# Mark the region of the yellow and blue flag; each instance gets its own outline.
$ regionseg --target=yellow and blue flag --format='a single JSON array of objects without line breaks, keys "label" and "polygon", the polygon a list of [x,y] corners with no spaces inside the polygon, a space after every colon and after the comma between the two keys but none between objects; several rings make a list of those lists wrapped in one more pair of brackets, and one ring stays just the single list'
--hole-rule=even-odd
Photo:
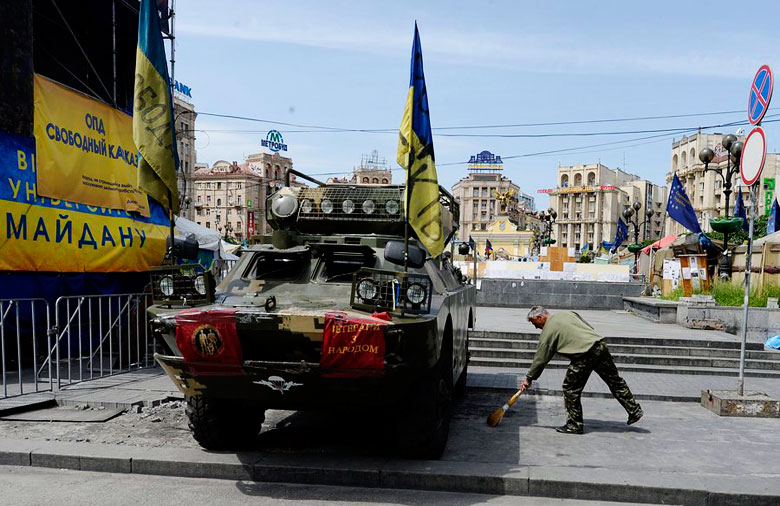
[{"label": "yellow and blue flag", "polygon": [[426,87],[423,69],[423,59],[418,29],[416,24],[411,59],[410,83],[400,129],[397,159],[400,166],[406,169],[406,217],[421,242],[433,257],[440,255],[444,248],[444,243],[438,185]]},{"label": "yellow and blue flag", "polygon": [[156,200],[175,213],[179,213],[179,203],[176,173],[178,169],[178,157],[176,149],[171,89],[156,3],[154,0],[141,0],[139,16],[138,44],[136,58],[133,116],[133,139],[142,158],[139,163],[138,174],[138,186]]}]

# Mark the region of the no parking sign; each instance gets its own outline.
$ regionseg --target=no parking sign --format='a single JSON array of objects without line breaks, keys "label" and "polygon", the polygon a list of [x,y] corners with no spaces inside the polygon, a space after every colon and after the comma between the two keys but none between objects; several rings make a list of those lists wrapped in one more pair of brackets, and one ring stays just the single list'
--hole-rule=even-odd
[{"label": "no parking sign", "polygon": [[748,112],[748,119],[751,124],[758,125],[768,110],[773,90],[773,75],[769,65],[762,65],[757,72],[752,83],[749,97]]}]

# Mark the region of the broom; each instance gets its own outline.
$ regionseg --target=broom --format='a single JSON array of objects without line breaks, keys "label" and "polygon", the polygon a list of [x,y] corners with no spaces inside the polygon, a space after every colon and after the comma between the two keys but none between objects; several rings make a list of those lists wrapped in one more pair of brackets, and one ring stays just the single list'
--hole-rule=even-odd
[{"label": "broom", "polygon": [[518,399],[525,391],[525,389],[521,388],[510,398],[506,404],[496,410],[489,416],[487,420],[487,424],[491,427],[495,427],[500,424],[503,418],[505,413]]}]

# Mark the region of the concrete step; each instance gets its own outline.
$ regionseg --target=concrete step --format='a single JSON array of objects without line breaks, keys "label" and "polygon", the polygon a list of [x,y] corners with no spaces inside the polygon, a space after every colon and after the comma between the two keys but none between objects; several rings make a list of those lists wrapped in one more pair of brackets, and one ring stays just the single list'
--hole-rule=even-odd
[{"label": "concrete step", "polygon": [[[692,347],[647,345],[641,344],[610,344],[609,348],[612,353],[656,355],[663,356],[668,355],[713,358],[723,358],[740,359],[740,349],[730,349],[690,346]],[[536,350],[539,341],[511,339],[477,338],[470,338],[469,345],[471,349],[481,349],[486,348],[516,350]],[[774,361],[780,362],[780,353],[764,351],[752,351],[746,351],[746,359]]]},{"label": "concrete step", "polygon": [[[702,367],[687,366],[685,367],[629,363],[619,363],[619,371],[700,375],[727,376],[737,377],[739,373],[738,368]],[[469,362],[475,366],[512,368],[521,371],[526,371],[531,365],[531,359],[478,357],[472,354]],[[780,379],[780,371],[745,369],[745,377]],[[546,367],[553,369],[564,369],[568,367],[570,361],[552,360]]]},{"label": "concrete step", "polygon": [[[739,358],[715,358],[686,356],[662,355],[630,353],[611,353],[615,362],[621,364],[628,363],[661,366],[692,367],[739,368]],[[506,358],[531,360],[535,354],[535,350],[520,350],[500,348],[472,348],[470,350],[470,356],[477,357],[502,359]],[[757,360],[746,360],[745,365],[746,369],[754,369],[780,371],[780,361],[774,360]]]},{"label": "concrete step", "polygon": [[[608,344],[662,346],[692,347],[739,350],[741,344],[738,337],[734,335],[734,341],[727,341],[696,339],[673,339],[661,337],[641,337],[607,336],[605,339]],[[527,332],[476,331],[469,331],[469,337],[476,339],[482,338],[493,339],[506,339],[538,342],[539,333]],[[746,349],[753,351],[762,351],[764,348],[762,343],[746,343]]]}]

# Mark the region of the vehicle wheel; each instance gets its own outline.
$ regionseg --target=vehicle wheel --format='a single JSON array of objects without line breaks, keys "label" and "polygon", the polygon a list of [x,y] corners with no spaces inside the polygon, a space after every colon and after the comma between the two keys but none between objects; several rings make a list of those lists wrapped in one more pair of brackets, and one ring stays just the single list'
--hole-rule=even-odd
[{"label": "vehicle wheel", "polygon": [[210,450],[229,450],[250,446],[260,431],[265,418],[264,410],[241,401],[229,399],[210,398],[202,395],[187,397],[186,413],[193,436],[203,448]]},{"label": "vehicle wheel", "polygon": [[455,397],[460,398],[465,394],[466,387],[467,381],[468,368],[470,355],[469,354],[469,341],[467,337],[466,342],[466,351],[465,349],[466,357],[466,362],[459,378],[454,387],[454,393]]},{"label": "vehicle wheel", "polygon": [[403,405],[396,423],[396,442],[402,456],[417,459],[438,459],[444,451],[448,439],[452,402],[452,353],[451,344],[443,347],[441,356],[437,364],[429,374],[413,386],[410,392],[410,397]]}]

